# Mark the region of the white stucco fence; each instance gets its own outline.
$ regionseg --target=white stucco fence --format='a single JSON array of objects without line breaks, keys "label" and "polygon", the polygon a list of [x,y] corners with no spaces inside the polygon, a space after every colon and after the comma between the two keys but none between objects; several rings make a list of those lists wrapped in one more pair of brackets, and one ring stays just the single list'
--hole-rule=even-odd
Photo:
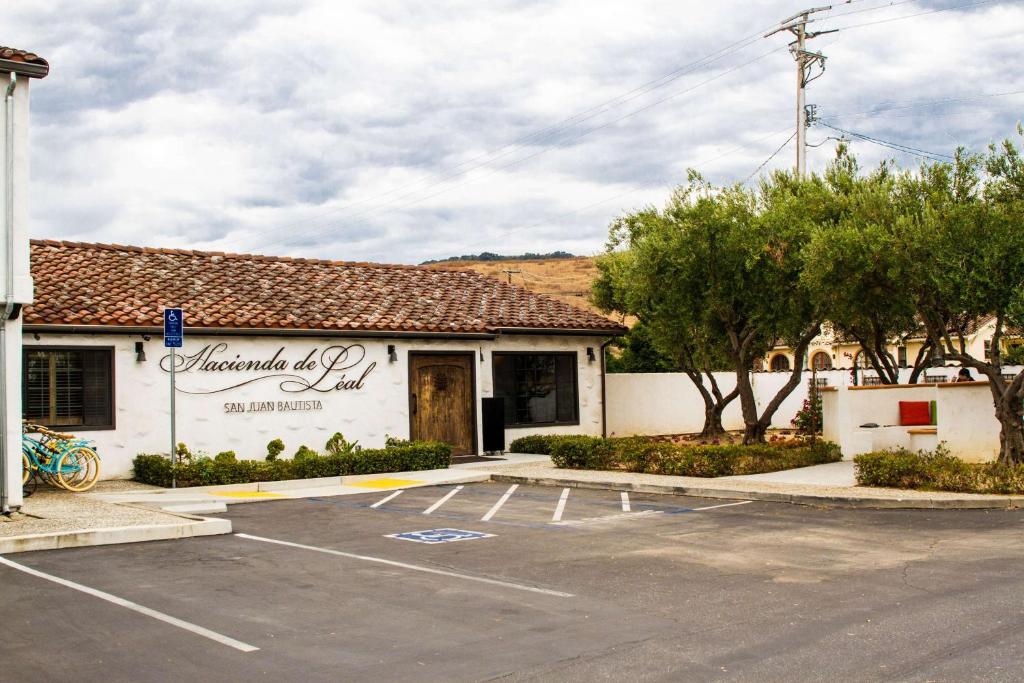
[{"label": "white stucco fence", "polygon": [[[995,416],[991,393],[986,381],[961,384],[898,385],[891,387],[842,387],[822,392],[824,438],[839,444],[845,457],[887,448],[902,447],[914,450],[931,449],[943,442],[953,455],[968,461],[979,462],[993,460],[998,456],[1000,426]],[[936,401],[936,424],[933,428],[899,426],[899,401]],[[863,427],[873,423],[878,427]]]},{"label": "white stucco fence", "polygon": [[[682,373],[617,373],[607,375],[608,430],[610,436],[673,434],[700,432],[704,423],[704,404],[700,394],[688,376]],[[773,418],[772,426],[776,428],[790,428],[792,420],[808,396],[807,381],[811,375],[806,373],[801,383],[780,406]],[[752,373],[752,384],[759,411],[770,401],[789,378],[789,373]],[[743,429],[743,423],[739,399],[734,399],[723,412],[723,425],[727,430]],[[819,379],[827,379],[832,387],[848,379],[849,371],[835,370],[816,374]],[[730,372],[713,373],[723,393],[730,391],[735,387],[735,374]]]},{"label": "white stucco fence", "polygon": [[[826,437],[839,443],[847,456],[875,448],[899,445],[914,448],[933,448],[938,440],[945,441],[954,453],[971,460],[988,460],[998,453],[999,428],[988,387],[984,382],[973,384],[904,385],[890,390],[873,387],[848,388],[853,384],[850,369],[817,372],[816,378],[839,391],[822,391],[824,418]],[[704,402],[690,379],[683,373],[622,374],[607,375],[608,432],[612,436],[675,434],[700,432],[704,421]],[[938,435],[916,435],[913,441],[905,428],[884,427],[873,431],[870,443],[865,438],[852,436],[861,424],[897,425],[899,400],[938,400]],[[787,428],[807,397],[811,373],[806,371],[801,382],[775,413],[772,424],[774,428]],[[761,372],[752,374],[752,382],[759,411],[768,403],[789,377],[788,372]],[[739,401],[734,399],[723,413],[723,426],[730,430],[742,429],[743,423]],[[724,394],[735,386],[734,373],[723,372],[714,374]],[[952,379],[959,368],[943,367],[928,369],[927,376]],[[1016,374],[1021,367],[1004,367],[1004,374]],[[910,369],[901,370],[901,381],[908,381]],[[842,401],[835,399],[842,393]]]}]

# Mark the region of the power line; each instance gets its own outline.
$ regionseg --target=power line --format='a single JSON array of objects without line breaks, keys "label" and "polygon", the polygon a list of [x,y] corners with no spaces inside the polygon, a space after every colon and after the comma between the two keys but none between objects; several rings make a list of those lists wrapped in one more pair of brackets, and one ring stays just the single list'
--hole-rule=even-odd
[{"label": "power line", "polygon": [[943,8],[939,8],[896,17],[861,23],[842,26],[837,30],[845,30],[888,23],[928,15],[944,12],[974,7],[988,4],[999,1],[1008,1],[1006,0],[980,0],[976,2],[968,3]]},{"label": "power line", "polygon": [[[504,237],[540,227],[549,225],[555,220],[577,214],[607,203],[639,192],[654,189],[654,183],[645,186],[635,187],[598,200],[572,210],[558,214],[540,221],[516,228],[499,232],[497,236]],[[744,144],[732,148],[718,155],[702,160],[691,165],[691,167],[697,168],[729,156],[782,133],[789,129],[787,128],[777,130]],[[494,236],[487,239],[462,245],[465,249],[485,244],[493,243]],[[666,178],[660,178],[659,184],[670,184]]]},{"label": "power line", "polygon": [[822,122],[821,125],[847,135],[898,151],[934,161],[939,161],[954,160],[953,156],[940,153],[935,153],[909,146],[884,140],[863,134],[851,131]]},{"label": "power line", "polygon": [[748,176],[743,180],[741,184],[745,184],[751,180],[755,176],[780,152],[798,135],[795,131],[787,140],[782,143],[775,151],[771,153],[767,159],[763,162]]},{"label": "power line", "polygon": [[[763,30],[741,38],[706,56],[677,68],[662,76],[642,84],[620,95],[565,118],[557,123],[521,137],[495,151],[482,154],[455,165],[454,170],[481,159],[487,160],[460,171],[450,173],[412,192],[397,197],[393,200],[346,217],[347,220],[368,214],[423,191],[443,184],[447,181],[494,162],[513,153],[527,142],[541,142],[577,124],[591,119],[659,88],[663,87],[698,68],[740,51],[756,42]],[[384,193],[324,212],[315,218],[258,232],[254,236],[279,231],[347,210],[354,206],[389,196],[405,188],[420,185],[429,178],[424,177],[412,183],[397,187]],[[870,7],[843,13],[837,16],[875,11],[915,0],[901,0],[880,6]],[[654,103],[659,104],[681,93],[677,93]],[[415,201],[414,204],[437,195],[433,194]],[[588,134],[591,130],[571,139],[570,142]],[[646,109],[642,108],[627,115],[628,117]],[[847,0],[846,5],[863,0]],[[626,117],[621,117],[610,122],[614,123]],[[539,155],[535,154],[525,158],[529,159]]]},{"label": "power line", "polygon": [[[529,142],[540,143],[578,124],[591,119],[648,93],[666,86],[687,74],[737,52],[757,42],[761,31],[757,31],[699,59],[679,67],[657,79],[653,79],[622,94],[565,118],[556,123],[520,137],[501,147],[456,164],[449,173],[417,190],[423,191],[509,155]],[[374,200],[384,198],[404,189],[420,185],[431,179],[426,176],[414,182],[398,186],[386,192],[324,212],[310,220],[316,220]],[[264,231],[268,233],[295,226],[298,222]],[[455,170],[482,159],[488,160],[460,171]],[[411,196],[414,192],[397,198]]]},{"label": "power line", "polygon": [[[570,142],[575,142],[587,136],[652,108],[669,100],[688,93],[763,59],[778,51],[786,49],[785,45],[765,52],[747,61],[720,72],[714,76],[682,90],[673,93],[598,125],[588,128],[555,146],[545,148],[506,163],[477,178],[470,178],[434,193],[420,197],[394,208],[403,209],[456,189],[470,183],[483,179],[559,148]],[[388,207],[400,200],[418,193],[418,191],[400,197],[352,216],[349,219],[368,215]],[[318,233],[319,229],[291,232],[287,237],[264,244],[280,244],[297,235],[309,235]],[[257,235],[269,231],[260,231]],[[280,228],[273,232],[281,232]]]},{"label": "power line", "polygon": [[893,103],[858,112],[848,112],[817,117],[820,120],[831,120],[846,117],[860,116],[869,117],[883,112],[934,106],[939,104],[956,103],[1024,94],[1024,90],[1011,91],[962,97],[955,97],[924,101],[916,101],[912,104],[900,105]]}]

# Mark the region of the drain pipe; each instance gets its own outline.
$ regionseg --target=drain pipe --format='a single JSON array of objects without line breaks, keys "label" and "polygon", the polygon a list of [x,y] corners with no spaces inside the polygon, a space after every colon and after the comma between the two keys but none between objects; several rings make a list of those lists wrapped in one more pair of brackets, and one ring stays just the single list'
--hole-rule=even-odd
[{"label": "drain pipe", "polygon": [[7,433],[8,425],[7,321],[12,318],[15,311],[14,297],[13,250],[14,148],[14,92],[17,85],[17,73],[11,72],[4,100],[5,109],[4,148],[5,171],[4,180],[4,258],[3,263],[5,271],[4,282],[4,303],[0,318],[0,396],[0,514],[7,515],[11,513],[7,488],[10,437]]},{"label": "drain pipe", "polygon": [[602,437],[607,438],[608,434],[607,425],[607,405],[606,378],[607,374],[606,369],[606,348],[614,341],[613,337],[600,344],[600,353],[601,397],[602,429]]}]

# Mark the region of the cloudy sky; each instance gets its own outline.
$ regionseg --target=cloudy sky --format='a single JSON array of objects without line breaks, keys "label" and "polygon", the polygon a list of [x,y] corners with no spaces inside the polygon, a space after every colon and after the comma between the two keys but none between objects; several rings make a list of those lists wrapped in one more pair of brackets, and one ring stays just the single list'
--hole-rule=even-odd
[{"label": "cloudy sky", "polygon": [[[600,251],[611,217],[648,203],[660,204],[690,166],[719,182],[744,181],[783,145],[763,169],[793,165],[794,72],[786,33],[763,39],[760,35],[808,4],[804,0],[707,2],[700,0],[444,0],[428,3],[385,0],[154,1],[58,0],[7,6],[0,43],[34,51],[50,61],[51,75],[32,84],[32,235],[38,237],[409,263],[484,250],[506,253],[562,249],[585,255]],[[844,28],[810,42],[828,56],[826,75],[809,86],[808,99],[831,126],[936,154],[950,154],[959,144],[975,150],[1011,134],[1024,113],[1024,6],[1022,0],[856,0],[816,15],[815,29]],[[816,125],[809,133],[811,169],[821,169],[834,150],[836,130]],[[905,165],[917,165],[920,158],[860,140],[852,146],[865,164],[892,156]]]}]

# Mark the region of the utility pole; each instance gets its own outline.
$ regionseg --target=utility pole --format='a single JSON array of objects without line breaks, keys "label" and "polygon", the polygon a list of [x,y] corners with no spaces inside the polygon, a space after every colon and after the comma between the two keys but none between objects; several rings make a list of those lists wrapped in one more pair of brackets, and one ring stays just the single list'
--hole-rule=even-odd
[{"label": "utility pole", "polygon": [[[808,31],[806,25],[815,21],[810,15],[831,9],[832,5],[806,9],[782,21],[780,27],[766,34],[766,38],[783,31],[790,31],[796,38],[789,46],[797,66],[796,131],[797,142],[796,161],[796,176],[801,179],[805,174],[806,166],[806,131],[808,124],[808,113],[805,101],[805,92],[807,84],[824,74],[826,57],[819,52],[807,51],[806,41],[823,34],[835,32],[839,29],[816,31]],[[819,72],[812,76],[814,66],[820,68]]]},{"label": "utility pole", "polygon": [[501,271],[507,275],[508,283],[510,286],[512,283],[512,274],[519,274],[523,271],[520,270],[506,269]]}]

